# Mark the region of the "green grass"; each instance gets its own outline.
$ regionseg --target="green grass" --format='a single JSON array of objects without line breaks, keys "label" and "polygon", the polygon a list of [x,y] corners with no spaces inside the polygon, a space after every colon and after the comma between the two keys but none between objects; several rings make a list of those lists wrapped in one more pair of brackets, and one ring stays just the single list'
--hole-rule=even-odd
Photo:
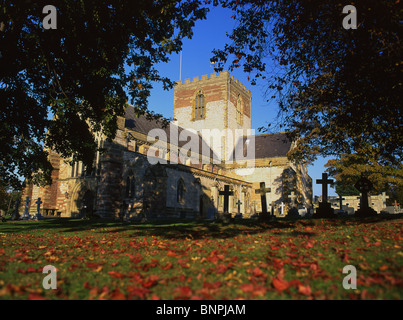
[{"label": "green grass", "polygon": [[[226,225],[211,221],[163,221],[144,224],[131,224],[105,220],[49,219],[38,221],[5,222],[0,224],[0,299],[244,299],[401,299],[403,295],[403,280],[402,217],[380,217],[361,219],[350,218],[330,220],[286,220],[267,223],[245,220]],[[44,290],[41,282],[46,275],[42,273],[43,267],[50,264],[57,268],[57,290]],[[357,270],[357,290],[347,290],[342,287],[343,278],[348,275],[341,272],[345,265],[354,265]]]}]

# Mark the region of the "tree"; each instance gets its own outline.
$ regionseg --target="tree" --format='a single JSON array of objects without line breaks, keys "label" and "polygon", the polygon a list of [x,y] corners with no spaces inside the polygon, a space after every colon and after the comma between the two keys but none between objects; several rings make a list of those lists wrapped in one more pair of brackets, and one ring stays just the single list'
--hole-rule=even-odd
[{"label": "tree", "polygon": [[[385,166],[379,165],[375,160],[363,162],[360,156],[356,154],[349,155],[342,155],[339,159],[329,160],[326,165],[328,173],[335,178],[337,182],[336,189],[336,193],[344,195],[354,195],[354,186],[363,173],[373,184],[373,190],[369,192],[372,194],[379,194],[385,191],[390,197],[390,201],[396,200],[403,203],[403,198],[401,198],[403,187],[403,167],[402,163],[399,167]],[[353,194],[346,194],[352,192]]]},{"label": "tree", "polygon": [[[123,115],[126,103],[130,100],[140,115],[147,111],[147,98],[154,82],[161,82],[166,90],[173,87],[173,81],[160,75],[153,65],[161,62],[168,62],[170,53],[180,51],[183,37],[192,37],[192,28],[196,20],[205,18],[207,9],[201,7],[201,0],[134,1],[116,0],[85,0],[75,1],[63,0],[57,1],[57,20],[52,21],[44,9],[49,1],[13,0],[0,0],[0,179],[7,185],[21,186],[19,177],[29,178],[33,184],[50,184],[52,167],[48,160],[48,150],[54,150],[64,158],[83,161],[85,166],[91,167],[97,146],[93,132],[100,132],[113,139],[117,129],[116,118]],[[44,28],[54,24],[56,29]],[[150,111],[151,117],[160,117]]]},{"label": "tree", "polygon": [[258,82],[266,84],[270,98],[278,101],[280,126],[288,132],[291,138],[297,139],[296,147],[290,156],[297,160],[314,160],[318,154],[325,156],[356,153],[363,159],[375,159],[379,164],[397,166],[402,162],[403,152],[402,112],[400,99],[402,88],[401,74],[402,64],[402,46],[400,40],[402,11],[399,1],[379,0],[358,0],[353,2],[357,12],[358,29],[344,29],[343,22],[347,15],[342,11],[346,3],[332,0],[287,0],[274,1],[252,0],[214,0],[212,4],[232,8],[237,25],[229,36],[229,42],[221,49],[214,50],[212,61],[216,63],[218,72],[228,65],[230,69],[241,67],[250,74],[252,85]]}]

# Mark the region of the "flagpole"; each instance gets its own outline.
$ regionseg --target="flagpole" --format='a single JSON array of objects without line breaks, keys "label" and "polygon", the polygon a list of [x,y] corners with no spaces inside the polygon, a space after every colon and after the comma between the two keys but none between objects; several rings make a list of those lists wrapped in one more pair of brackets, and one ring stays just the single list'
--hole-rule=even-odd
[{"label": "flagpole", "polygon": [[180,72],[179,79],[181,82],[182,78],[181,80],[182,68],[182,50],[180,53]]}]

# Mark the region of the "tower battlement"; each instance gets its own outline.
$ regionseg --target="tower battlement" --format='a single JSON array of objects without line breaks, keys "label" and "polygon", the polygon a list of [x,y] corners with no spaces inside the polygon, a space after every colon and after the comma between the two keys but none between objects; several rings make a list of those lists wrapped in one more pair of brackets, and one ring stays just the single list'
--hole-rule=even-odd
[{"label": "tower battlement", "polygon": [[227,71],[222,71],[217,75],[216,73],[212,73],[209,75],[204,75],[191,78],[193,79],[187,78],[183,81],[180,80],[175,82],[178,89],[184,86],[194,85],[197,86],[202,86],[208,84],[209,82],[213,82],[218,81],[218,82],[231,80],[232,83],[234,83],[239,86],[241,90],[249,96],[251,96],[251,91],[237,79]]}]

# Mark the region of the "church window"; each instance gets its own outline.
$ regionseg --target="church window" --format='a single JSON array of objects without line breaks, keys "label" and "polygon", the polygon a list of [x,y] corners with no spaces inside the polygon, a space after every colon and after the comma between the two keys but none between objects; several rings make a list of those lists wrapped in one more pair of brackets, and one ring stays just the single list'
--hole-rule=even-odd
[{"label": "church window", "polygon": [[236,110],[236,119],[238,124],[242,125],[243,123],[243,109],[242,100],[239,94],[237,101]]},{"label": "church window", "polygon": [[130,169],[126,178],[126,187],[125,194],[126,198],[134,198],[135,190],[135,178],[133,173]]},{"label": "church window", "polygon": [[204,94],[200,91],[196,94],[195,100],[194,119],[196,120],[205,118],[205,98]]},{"label": "church window", "polygon": [[179,179],[177,186],[177,202],[183,204],[185,201],[185,187],[183,179]]}]

